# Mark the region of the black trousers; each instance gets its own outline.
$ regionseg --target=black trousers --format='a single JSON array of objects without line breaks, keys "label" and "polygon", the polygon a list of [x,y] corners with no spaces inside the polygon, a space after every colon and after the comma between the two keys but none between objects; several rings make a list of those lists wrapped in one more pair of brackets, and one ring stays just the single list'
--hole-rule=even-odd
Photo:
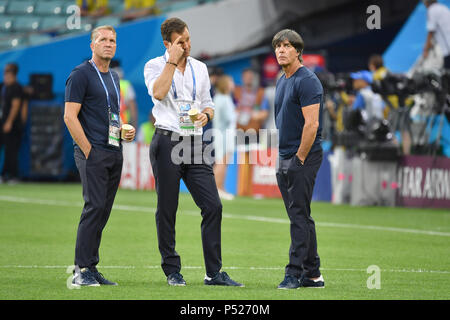
[{"label": "black trousers", "polygon": [[109,218],[117,190],[120,182],[123,159],[122,152],[104,150],[99,148],[93,147],[86,161],[83,151],[75,146],[74,151],[75,162],[79,172],[82,184],[84,204],[78,228],[76,243],[74,264],[80,268],[87,267],[91,268],[96,266],[99,261],[99,249],[101,240],[102,232]]},{"label": "black trousers", "polygon": [[[201,210],[202,219],[201,226],[201,234],[205,266],[207,275],[212,276],[222,268],[221,251],[221,233],[222,205],[218,193],[212,167],[202,159],[201,154],[205,147],[201,141],[201,135],[197,141],[201,149],[194,152],[193,138],[188,138],[184,142],[172,141],[172,133],[162,134],[158,128],[153,137],[150,147],[150,159],[155,179],[157,198],[156,222],[159,250],[162,258],[161,265],[166,276],[170,274],[181,270],[181,259],[175,249],[175,234],[176,214],[178,206],[180,179],[184,181],[196,204]],[[173,149],[181,147],[180,143],[191,144],[193,152],[189,155],[182,152],[174,152],[183,156],[184,160],[180,163],[174,160]]]},{"label": "black trousers", "polygon": [[279,164],[279,168],[276,173],[278,185],[281,192],[290,222],[290,227],[291,243],[289,253],[289,262],[285,269],[285,273],[300,277],[303,273],[306,277],[313,278],[320,276],[320,260],[317,250],[317,243],[315,227],[315,223],[311,215],[311,210],[310,206],[317,172],[321,164],[323,155],[322,150],[308,154],[303,166],[297,156],[291,158],[286,160],[280,159]]},{"label": "black trousers", "polygon": [[18,178],[18,156],[21,144],[22,134],[22,130],[18,129],[11,130],[9,133],[4,133],[2,129],[4,124],[0,121],[0,151],[3,145],[4,147],[4,165],[2,170],[1,175],[5,180]]}]

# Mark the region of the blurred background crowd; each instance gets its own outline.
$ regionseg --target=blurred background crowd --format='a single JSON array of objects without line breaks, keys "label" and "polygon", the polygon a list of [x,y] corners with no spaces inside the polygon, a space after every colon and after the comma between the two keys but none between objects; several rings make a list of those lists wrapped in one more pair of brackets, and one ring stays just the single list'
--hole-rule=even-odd
[{"label": "blurred background crowd", "polygon": [[[143,64],[151,58],[164,52],[160,43],[159,26],[166,17],[179,16],[189,24],[192,37],[192,55],[208,64],[211,83],[211,93],[216,106],[216,117],[210,125],[222,131],[241,129],[269,129],[255,143],[271,149],[275,126],[273,109],[276,80],[282,75],[270,45],[273,34],[283,28],[293,28],[301,34],[305,43],[304,64],[319,76],[325,91],[323,127],[323,149],[331,154],[340,149],[346,159],[361,155],[373,161],[395,161],[404,155],[421,155],[450,157],[449,57],[450,51],[450,1],[419,0],[411,1],[371,1],[333,0],[316,2],[283,0],[75,0],[0,0],[0,66],[3,70],[1,107],[0,162],[2,182],[14,183],[20,180],[74,180],[68,135],[62,123],[63,91],[65,79],[73,67],[90,57],[87,42],[89,31],[99,25],[113,25],[118,31],[118,51],[111,67],[120,74],[122,122],[130,123],[138,129],[138,141],[149,145],[154,131],[151,100],[146,92],[142,74]],[[225,141],[215,141],[215,175],[222,198],[232,199],[233,195],[226,191],[227,162],[233,157],[234,149]],[[244,184],[235,194],[250,195]],[[245,142],[242,151],[250,152],[252,142]],[[366,10],[375,4],[379,11]],[[371,26],[368,20],[380,22]]]}]

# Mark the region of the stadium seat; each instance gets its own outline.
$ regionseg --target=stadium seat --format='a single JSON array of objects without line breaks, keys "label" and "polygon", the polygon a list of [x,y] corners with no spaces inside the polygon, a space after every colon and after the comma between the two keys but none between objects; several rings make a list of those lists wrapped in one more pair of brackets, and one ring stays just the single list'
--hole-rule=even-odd
[{"label": "stadium seat", "polygon": [[9,14],[24,15],[28,14],[32,14],[34,11],[34,1],[11,1],[8,3],[7,12]]},{"label": "stadium seat", "polygon": [[165,13],[172,12],[189,8],[193,7],[198,5],[198,1],[194,0],[187,0],[185,1],[180,1],[174,2],[167,6],[163,7],[161,5],[162,13]]},{"label": "stadium seat", "polygon": [[67,27],[60,31],[60,33],[72,33],[85,32],[89,32],[93,29],[94,23],[91,18],[83,17],[81,19],[81,24],[79,29],[68,29]]},{"label": "stadium seat", "polygon": [[15,31],[22,32],[34,31],[39,29],[40,25],[40,19],[39,17],[27,16],[19,16],[14,19],[13,24],[13,28]]},{"label": "stadium seat", "polygon": [[36,45],[45,43],[51,41],[53,37],[47,34],[30,34],[28,37],[28,44],[31,45]]},{"label": "stadium seat", "polygon": [[62,10],[66,7],[66,5],[65,1],[61,1],[58,0],[54,1],[40,1],[36,4],[34,12],[34,14],[41,15],[57,15],[64,14],[66,13]]},{"label": "stadium seat", "polygon": [[114,27],[120,25],[121,21],[120,17],[108,16],[106,17],[104,17],[97,20],[96,26],[106,25],[110,25]]},{"label": "stadium seat", "polygon": [[15,36],[13,37],[12,37],[0,39],[0,50],[6,50],[15,48],[23,46],[27,44],[27,42],[25,38],[20,36]]},{"label": "stadium seat", "polygon": [[0,0],[0,14],[4,14],[6,11],[8,3],[8,1],[6,1],[2,0],[1,2]]},{"label": "stadium seat", "polygon": [[7,31],[11,31],[12,29],[13,20],[11,17],[5,16],[0,16],[0,31],[2,32]]},{"label": "stadium seat", "polygon": [[111,11],[112,14],[115,14],[123,12],[124,8],[124,1],[122,0],[109,0],[108,2],[108,6]]},{"label": "stadium seat", "polygon": [[48,17],[44,17],[42,20],[40,28],[42,30],[49,30],[58,29],[58,31],[61,31],[61,29],[66,29],[66,18],[64,17],[55,16],[52,16]]}]

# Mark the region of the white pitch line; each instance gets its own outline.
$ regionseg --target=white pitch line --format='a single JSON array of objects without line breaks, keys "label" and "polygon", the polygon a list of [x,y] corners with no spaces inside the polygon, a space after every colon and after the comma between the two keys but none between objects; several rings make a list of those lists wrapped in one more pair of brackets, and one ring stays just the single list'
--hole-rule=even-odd
[{"label": "white pitch line", "polygon": [[[0,265],[0,269],[62,269],[66,270],[71,266],[55,265],[50,265],[46,266],[42,265]],[[446,274],[450,274],[450,271],[440,270],[414,269],[381,269],[380,272],[399,273],[427,273]],[[284,267],[248,267],[230,266],[228,267],[224,267],[224,269],[233,270],[257,270],[261,271],[280,270],[284,270]],[[99,269],[159,269],[162,267],[158,265],[151,266],[98,266]],[[360,272],[367,272],[367,269],[361,268],[362,269],[354,268],[321,268],[321,270],[326,271]],[[182,269],[204,269],[204,266],[183,266]]]},{"label": "white pitch line", "polygon": [[[316,225],[320,227],[345,228],[367,230],[387,231],[403,233],[417,234],[450,237],[450,233],[430,230],[423,230],[403,228],[383,226],[364,225],[327,222],[317,222]],[[0,196],[0,201],[5,201],[19,203],[37,204],[54,206],[77,207],[81,208],[83,204],[80,202],[70,202],[55,200],[49,200],[29,198],[10,196]],[[258,216],[229,213],[224,212],[222,216],[225,218],[242,220],[274,223],[289,224],[290,222],[288,219]],[[113,208],[121,211],[154,213],[157,208],[139,206],[135,206],[115,204]],[[200,211],[188,210],[180,210],[181,213],[193,216],[200,216]]]}]

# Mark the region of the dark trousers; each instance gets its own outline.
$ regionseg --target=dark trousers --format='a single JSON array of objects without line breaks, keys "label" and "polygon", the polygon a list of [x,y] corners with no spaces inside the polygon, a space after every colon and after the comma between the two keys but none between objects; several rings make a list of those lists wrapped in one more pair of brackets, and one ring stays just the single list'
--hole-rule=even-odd
[{"label": "dark trousers", "polygon": [[[184,181],[196,204],[201,210],[202,221],[201,226],[201,234],[206,272],[208,276],[213,275],[222,268],[221,253],[221,231],[222,205],[218,193],[212,167],[201,159],[201,152],[194,152],[188,158],[192,160],[179,163],[173,161],[172,152],[175,147],[180,146],[178,141],[172,141],[170,132],[163,134],[157,129],[153,137],[150,147],[150,159],[154,175],[157,195],[157,208],[155,217],[156,222],[159,250],[162,258],[161,265],[166,276],[170,274],[181,270],[181,259],[175,249],[175,232],[176,214],[178,206],[180,179]],[[200,151],[204,148],[200,137],[197,141],[200,145]],[[194,157],[201,162],[195,165]]]},{"label": "dark trousers", "polygon": [[75,146],[74,151],[75,162],[79,172],[83,189],[83,198],[85,203],[82,212],[78,228],[75,253],[75,265],[81,268],[86,267],[93,268],[99,263],[99,249],[101,240],[102,232],[109,218],[117,190],[120,182],[123,159],[122,152],[108,151],[98,148],[93,147],[86,161],[83,151]]},{"label": "dark trousers", "polygon": [[291,243],[289,253],[289,262],[285,269],[285,273],[299,277],[303,274],[307,277],[311,278],[320,277],[320,260],[317,250],[317,244],[315,227],[315,223],[311,215],[311,209],[310,207],[316,175],[322,160],[322,150],[308,154],[303,166],[297,156],[291,158],[286,160],[280,159],[279,168],[276,173],[278,185],[281,192],[290,222],[290,227]]},{"label": "dark trousers", "polygon": [[8,133],[4,133],[2,129],[4,124],[0,121],[0,151],[3,145],[4,147],[4,165],[2,170],[1,175],[5,180],[18,178],[18,156],[20,148],[22,135],[22,131],[18,129],[12,130]]}]

